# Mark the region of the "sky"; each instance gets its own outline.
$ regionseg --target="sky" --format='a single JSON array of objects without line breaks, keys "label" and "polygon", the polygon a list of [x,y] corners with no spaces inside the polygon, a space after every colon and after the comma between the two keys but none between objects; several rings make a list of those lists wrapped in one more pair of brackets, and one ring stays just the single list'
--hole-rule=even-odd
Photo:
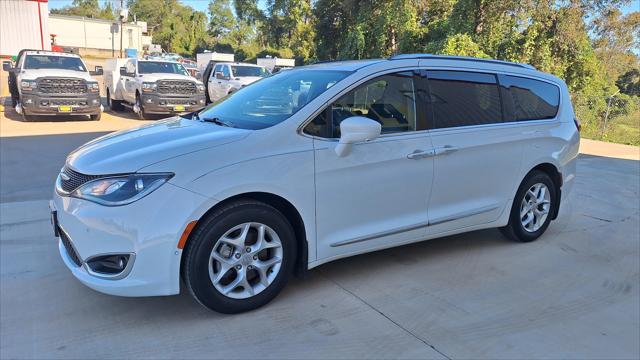
[{"label": "sky", "polygon": [[[180,2],[193,8],[199,11],[207,12],[209,0],[180,0]],[[640,11],[640,0],[632,0],[630,3],[622,8],[622,12],[626,14],[633,11]],[[72,0],[49,0],[49,8],[54,9],[61,8],[72,4]],[[100,0],[101,6],[103,6],[104,2],[110,0]]]}]

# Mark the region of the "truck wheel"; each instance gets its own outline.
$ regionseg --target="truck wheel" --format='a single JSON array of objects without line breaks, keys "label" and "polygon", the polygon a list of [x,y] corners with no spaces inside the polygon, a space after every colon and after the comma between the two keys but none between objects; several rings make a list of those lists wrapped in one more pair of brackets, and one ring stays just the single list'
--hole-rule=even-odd
[{"label": "truck wheel", "polygon": [[107,89],[106,96],[107,100],[107,104],[111,110],[116,111],[123,111],[124,108],[122,104],[122,101],[117,100],[113,100],[110,95],[111,95],[109,89]]},{"label": "truck wheel", "polygon": [[91,120],[94,121],[99,121],[101,118],[101,112],[100,112],[96,114],[91,114],[90,117]]},{"label": "truck wheel", "polygon": [[147,118],[147,114],[145,113],[144,108],[142,105],[142,103],[139,95],[137,93],[136,98],[136,102],[134,108],[134,112],[137,108],[137,114],[140,120],[144,120]]},{"label": "truck wheel", "polygon": [[34,120],[33,116],[27,113],[27,111],[23,108],[22,107],[22,112],[21,114],[23,122],[30,122]]}]

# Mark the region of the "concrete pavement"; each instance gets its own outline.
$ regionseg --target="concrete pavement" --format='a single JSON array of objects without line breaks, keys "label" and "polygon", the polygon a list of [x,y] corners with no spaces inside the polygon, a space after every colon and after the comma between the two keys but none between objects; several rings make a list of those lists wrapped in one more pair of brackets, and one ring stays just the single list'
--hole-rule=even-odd
[{"label": "concrete pavement", "polygon": [[497,230],[478,231],[340,260],[312,270],[307,279],[294,279],[277,299],[264,308],[245,314],[226,316],[206,311],[187,295],[152,298],[122,298],[99,294],[79,284],[62,263],[49,223],[47,204],[54,179],[68,151],[102,133],[1,137],[0,142],[0,286],[0,358],[421,358],[640,358],[640,161],[615,158],[623,150],[594,145],[591,155],[580,155],[575,190],[546,234],[533,244],[515,244],[504,239]]}]

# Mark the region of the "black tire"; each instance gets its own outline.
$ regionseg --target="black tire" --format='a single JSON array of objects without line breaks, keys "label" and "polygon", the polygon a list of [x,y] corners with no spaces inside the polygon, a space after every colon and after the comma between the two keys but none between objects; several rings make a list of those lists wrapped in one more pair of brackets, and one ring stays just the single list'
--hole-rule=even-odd
[{"label": "black tire", "polygon": [[122,101],[117,100],[113,100],[110,95],[111,95],[109,90],[108,88],[106,92],[107,104],[108,106],[111,110],[116,111],[122,111],[124,110],[124,106],[122,105]]},{"label": "black tire", "polygon": [[27,112],[26,109],[22,108],[22,112],[21,115],[23,122],[30,122],[34,121],[34,117]]},{"label": "black tire", "polygon": [[142,104],[142,102],[139,94],[136,94],[136,103],[138,106],[139,110],[137,114],[139,119],[141,120],[145,120],[148,119],[148,114],[145,113],[144,107]]},{"label": "black tire", "polygon": [[91,114],[90,117],[91,120],[94,121],[99,121],[101,118],[101,112],[100,112],[96,114]]},{"label": "black tire", "polygon": [[[226,314],[245,312],[262,306],[273,300],[286,284],[294,268],[296,252],[296,242],[294,230],[284,215],[270,205],[261,202],[250,200],[240,200],[223,206],[199,221],[198,225],[191,235],[187,246],[182,268],[183,279],[191,295],[202,305],[211,310]],[[211,266],[210,255],[214,246],[222,235],[233,227],[248,222],[258,222],[267,226],[274,230],[280,239],[282,246],[282,262],[279,272],[268,286],[253,296],[243,299],[237,299],[226,296],[219,292],[213,284],[209,274],[209,266]]]},{"label": "black tire", "polygon": [[[500,228],[501,232],[509,239],[520,242],[530,242],[535,240],[541,236],[546,230],[551,222],[555,204],[558,201],[557,196],[558,192],[555,184],[549,176],[544,172],[537,170],[533,170],[525,178],[519,187],[513,202],[507,226]],[[546,185],[550,196],[549,212],[541,227],[533,232],[527,231],[522,223],[520,215],[521,205],[524,198],[528,190],[534,185],[540,183]]]}]

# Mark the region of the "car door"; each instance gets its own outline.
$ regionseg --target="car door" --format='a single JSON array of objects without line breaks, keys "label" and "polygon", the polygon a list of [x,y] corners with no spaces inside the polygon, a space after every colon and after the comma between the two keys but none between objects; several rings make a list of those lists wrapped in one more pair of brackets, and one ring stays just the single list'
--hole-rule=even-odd
[{"label": "car door", "polygon": [[[428,203],[433,173],[432,147],[428,132],[424,131],[426,122],[423,113],[416,106],[416,73],[411,71],[380,75],[349,91],[333,103],[307,126],[306,132],[315,136],[314,140],[316,196],[317,259],[326,259],[422,239],[428,222]],[[340,134],[339,127],[341,121],[352,116],[365,116],[380,122],[382,126],[382,135],[375,140],[354,144],[350,152],[342,158],[336,154],[335,147]]]},{"label": "car door", "polygon": [[124,90],[123,94],[124,100],[130,103],[134,103],[135,99],[136,83],[135,84],[136,62],[133,60],[128,60],[125,66],[127,75],[121,77],[121,81],[123,81],[123,86]]},{"label": "car door", "polygon": [[[223,64],[217,64],[212,73],[212,82],[210,82],[210,95],[211,101],[216,101],[221,98],[225,95],[224,88],[226,81],[224,78],[225,68],[228,74],[227,66]],[[222,73],[222,77],[218,76]]]},{"label": "car door", "polygon": [[522,143],[523,131],[519,124],[504,122],[500,92],[496,74],[485,72],[438,70],[425,70],[422,74],[428,91],[431,137],[435,151],[433,188],[429,203],[430,225],[427,231],[429,235],[470,227],[495,221],[509,206],[522,162]]}]

